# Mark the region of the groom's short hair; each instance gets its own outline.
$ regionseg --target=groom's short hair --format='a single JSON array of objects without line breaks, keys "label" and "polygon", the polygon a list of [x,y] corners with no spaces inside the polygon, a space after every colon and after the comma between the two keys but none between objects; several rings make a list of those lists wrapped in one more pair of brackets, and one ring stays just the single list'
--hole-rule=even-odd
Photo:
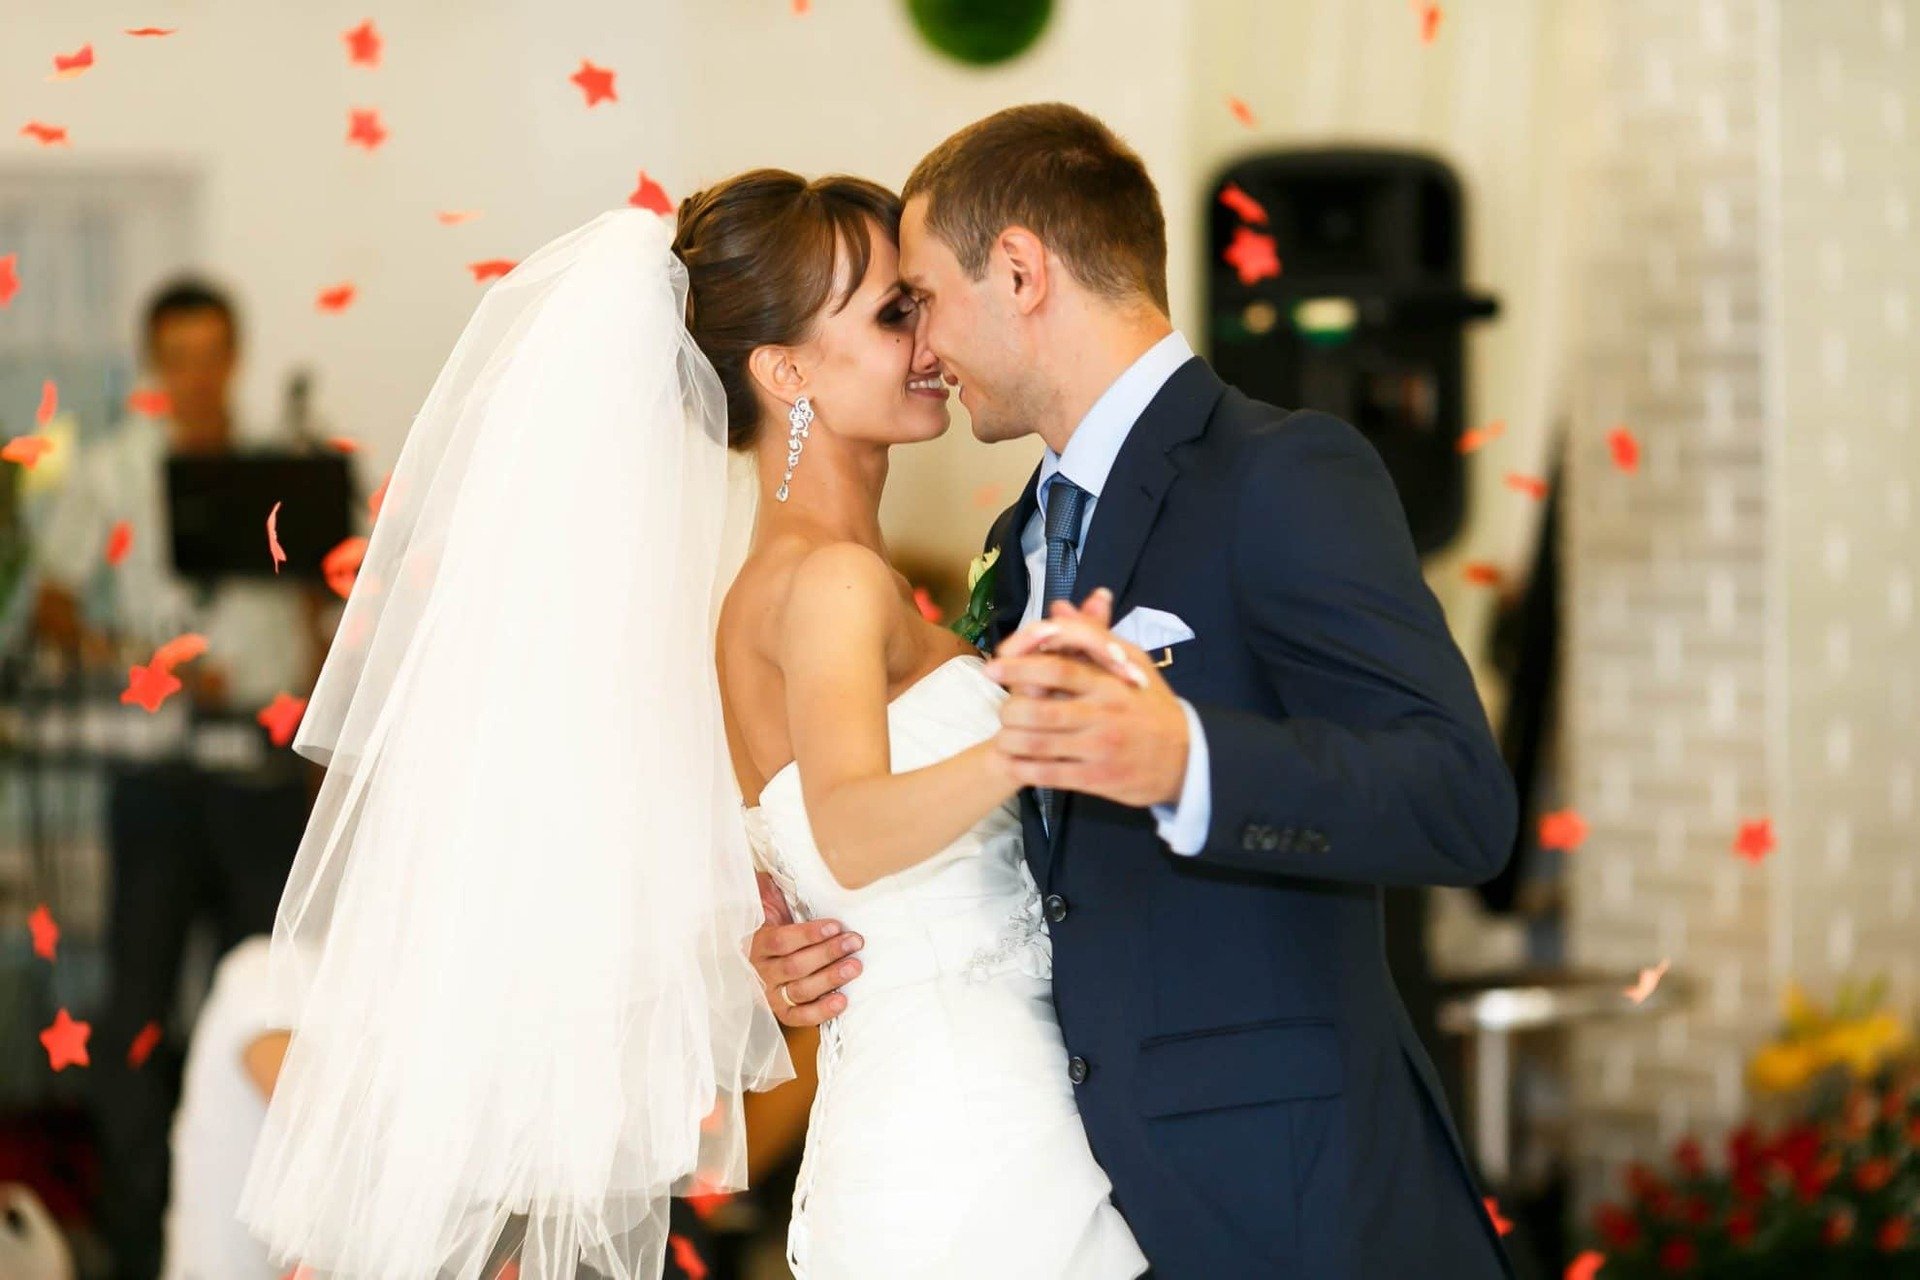
[{"label": "groom's short hair", "polygon": [[1097,118],[1066,103],[1017,105],[976,122],[949,137],[918,163],[901,192],[902,203],[927,195],[926,226],[947,244],[971,279],[983,276],[993,242],[1007,226],[1020,225],[1037,234],[1084,286],[1117,302],[1144,295],[1164,312],[1168,310],[1165,221],[1156,189],[1139,155]]}]

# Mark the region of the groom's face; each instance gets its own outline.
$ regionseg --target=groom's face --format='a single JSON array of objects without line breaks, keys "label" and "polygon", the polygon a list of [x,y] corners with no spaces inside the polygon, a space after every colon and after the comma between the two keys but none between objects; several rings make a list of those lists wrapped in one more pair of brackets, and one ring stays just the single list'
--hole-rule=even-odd
[{"label": "groom's face", "polygon": [[926,226],[927,197],[920,196],[905,205],[900,230],[900,278],[915,294],[919,313],[919,339],[938,360],[949,384],[959,387],[959,401],[968,412],[974,435],[986,443],[1031,434],[1038,418],[1028,403],[1031,394],[1022,371],[1028,367],[1019,350],[1020,319],[995,289],[995,272],[990,268],[980,281],[971,279],[948,245]]}]

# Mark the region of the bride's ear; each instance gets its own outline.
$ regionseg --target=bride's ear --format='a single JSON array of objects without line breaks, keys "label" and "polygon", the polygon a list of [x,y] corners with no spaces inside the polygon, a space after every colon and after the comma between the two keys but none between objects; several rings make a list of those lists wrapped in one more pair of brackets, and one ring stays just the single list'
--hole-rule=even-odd
[{"label": "bride's ear", "polygon": [[762,393],[783,406],[789,406],[808,390],[808,382],[792,347],[764,345],[752,350],[747,362],[749,373]]}]

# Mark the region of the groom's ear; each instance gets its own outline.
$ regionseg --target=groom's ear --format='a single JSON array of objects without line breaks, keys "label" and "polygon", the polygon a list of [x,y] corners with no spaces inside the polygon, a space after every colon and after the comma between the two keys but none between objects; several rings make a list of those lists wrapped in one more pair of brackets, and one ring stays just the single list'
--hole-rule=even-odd
[{"label": "groom's ear", "polygon": [[1010,276],[1013,305],[1022,314],[1031,314],[1045,299],[1051,286],[1045,245],[1035,233],[1024,227],[1013,225],[1003,230],[996,241],[996,248],[1005,261]]}]

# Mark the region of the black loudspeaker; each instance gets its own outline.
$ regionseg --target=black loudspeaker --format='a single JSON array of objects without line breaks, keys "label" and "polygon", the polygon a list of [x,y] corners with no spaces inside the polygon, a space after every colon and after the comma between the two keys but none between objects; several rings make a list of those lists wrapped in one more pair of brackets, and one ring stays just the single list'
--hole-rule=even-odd
[{"label": "black loudspeaker", "polygon": [[[1463,330],[1466,323],[1498,314],[1495,298],[1467,291],[1464,282],[1462,192],[1452,169],[1436,157],[1401,151],[1340,149],[1274,152],[1246,158],[1230,166],[1209,190],[1208,357],[1221,377],[1250,396],[1279,406],[1325,410],[1357,426],[1380,452],[1397,487],[1417,546],[1423,555],[1441,549],[1458,534],[1465,515]],[[1264,264],[1269,236],[1279,264]]]}]

